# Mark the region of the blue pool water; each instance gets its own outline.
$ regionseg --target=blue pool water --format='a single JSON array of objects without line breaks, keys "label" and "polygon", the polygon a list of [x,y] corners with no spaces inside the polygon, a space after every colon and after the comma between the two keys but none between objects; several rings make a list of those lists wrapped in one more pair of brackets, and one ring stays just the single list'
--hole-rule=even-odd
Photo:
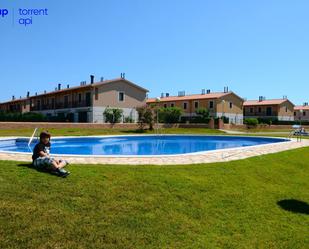
[{"label": "blue pool water", "polygon": [[[281,142],[288,141],[284,139],[257,137],[225,136],[209,136],[187,135],[158,135],[156,136],[153,135],[149,136],[125,136],[103,137],[86,137],[64,138],[52,138],[51,143],[51,154],[91,155],[111,155],[115,156],[120,155],[161,155],[182,154],[214,150],[239,147],[243,147],[257,145]],[[13,152],[30,152],[28,145],[28,139],[12,139],[10,140],[0,140],[0,151]],[[33,141],[30,147],[33,148],[37,141]]]}]

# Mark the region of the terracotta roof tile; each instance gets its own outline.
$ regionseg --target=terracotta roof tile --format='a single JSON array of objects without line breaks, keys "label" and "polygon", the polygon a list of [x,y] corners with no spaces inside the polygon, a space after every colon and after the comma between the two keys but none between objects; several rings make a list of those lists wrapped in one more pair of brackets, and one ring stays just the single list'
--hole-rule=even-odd
[{"label": "terracotta roof tile", "polygon": [[286,101],[288,100],[286,99],[272,99],[268,100],[261,100],[263,101],[255,100],[251,100],[245,101],[243,105],[246,106],[263,105],[277,105],[281,104]]},{"label": "terracotta roof tile", "polygon": [[309,110],[309,106],[296,106],[295,105],[294,110]]},{"label": "terracotta roof tile", "polygon": [[[208,99],[215,99],[229,94],[233,92],[224,93],[222,92],[216,92],[218,93],[200,94],[195,94],[183,96],[174,96],[164,97],[160,98],[161,103],[162,102],[181,101],[189,100]],[[152,103],[156,102],[156,98],[149,98],[147,101],[147,103]]]}]

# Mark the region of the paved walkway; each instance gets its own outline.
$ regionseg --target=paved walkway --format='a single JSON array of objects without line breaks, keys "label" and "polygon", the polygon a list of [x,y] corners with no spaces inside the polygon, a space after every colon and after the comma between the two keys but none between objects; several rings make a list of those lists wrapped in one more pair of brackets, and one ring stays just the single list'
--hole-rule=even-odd
[{"label": "paved walkway", "polygon": [[[125,156],[121,157],[101,156],[80,157],[76,156],[63,156],[63,158],[75,164],[118,164],[141,165],[164,165],[187,164],[209,163],[218,162],[223,162],[241,159],[283,151],[309,146],[309,139],[304,139],[300,142],[297,142],[295,138],[291,140],[292,141],[246,147],[234,148],[221,150],[209,151],[197,154],[186,155],[164,156],[130,157]],[[9,153],[0,153],[0,160],[9,160],[31,162],[31,155],[27,154]]]}]

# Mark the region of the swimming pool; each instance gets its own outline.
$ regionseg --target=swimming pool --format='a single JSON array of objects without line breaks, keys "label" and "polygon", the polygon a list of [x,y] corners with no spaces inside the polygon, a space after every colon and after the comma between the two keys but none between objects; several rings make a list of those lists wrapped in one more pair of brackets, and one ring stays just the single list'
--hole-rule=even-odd
[{"label": "swimming pool", "polygon": [[[258,137],[230,136],[217,136],[195,135],[137,135],[125,136],[120,136],[85,137],[70,137],[52,138],[52,142],[51,153],[55,155],[70,155],[93,156],[153,156],[174,155],[198,153],[208,151],[233,148],[253,146],[274,143],[285,142],[290,140],[280,138]],[[35,139],[31,144],[29,149],[28,144],[29,139],[23,138],[17,139],[6,139],[0,140],[0,152],[9,152],[30,153],[37,141]]]}]

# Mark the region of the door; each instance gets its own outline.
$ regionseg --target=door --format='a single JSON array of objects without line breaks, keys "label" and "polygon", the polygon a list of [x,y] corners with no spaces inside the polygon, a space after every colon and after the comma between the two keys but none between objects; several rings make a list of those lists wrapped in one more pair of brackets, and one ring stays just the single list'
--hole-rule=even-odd
[{"label": "door", "polygon": [[87,112],[79,112],[78,115],[78,122],[83,123],[89,122],[88,121],[88,117]]},{"label": "door", "polygon": [[267,117],[268,116],[272,116],[272,108],[271,107],[267,107],[266,112]]},{"label": "door", "polygon": [[92,93],[88,92],[86,94],[86,104],[87,108],[89,106],[91,106],[91,94]]}]

